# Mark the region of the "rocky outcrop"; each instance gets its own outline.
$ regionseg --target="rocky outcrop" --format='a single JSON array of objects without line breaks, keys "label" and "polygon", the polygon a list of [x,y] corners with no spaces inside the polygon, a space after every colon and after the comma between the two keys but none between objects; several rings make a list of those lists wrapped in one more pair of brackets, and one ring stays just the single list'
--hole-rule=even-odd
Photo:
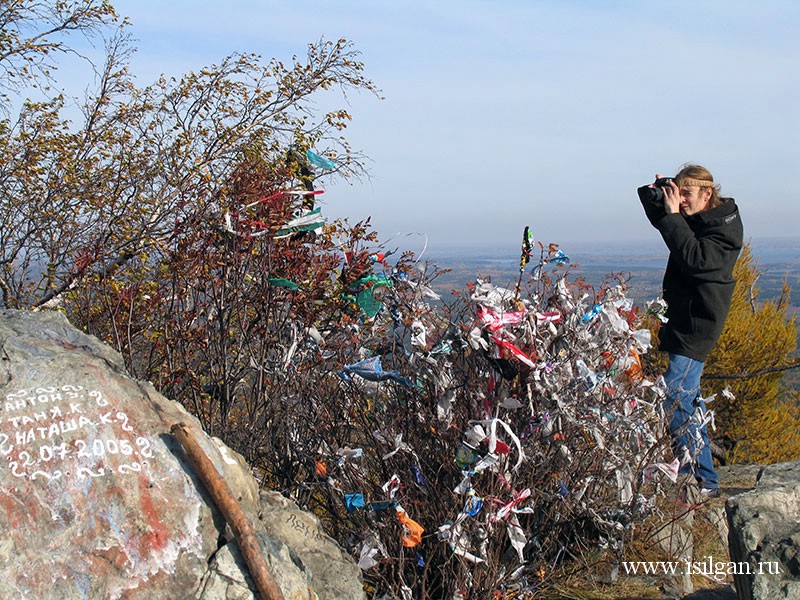
[{"label": "rocky outcrop", "polygon": [[1,599],[138,598],[195,598],[209,600],[255,597],[236,542],[230,540],[222,517],[186,459],[181,446],[169,433],[172,425],[184,421],[233,492],[254,527],[272,573],[286,598],[364,598],[358,566],[321,530],[318,520],[276,493],[261,492],[243,459],[218,440],[204,435],[198,422],[176,403],[163,398],[151,385],[127,377],[120,356],[107,346],[73,328],[60,313],[0,312],[0,574]]},{"label": "rocky outcrop", "polygon": [[731,565],[735,566],[734,581],[740,600],[795,600],[800,598],[800,461],[770,465],[760,471],[755,489],[730,497],[725,505],[729,527],[729,546]]}]

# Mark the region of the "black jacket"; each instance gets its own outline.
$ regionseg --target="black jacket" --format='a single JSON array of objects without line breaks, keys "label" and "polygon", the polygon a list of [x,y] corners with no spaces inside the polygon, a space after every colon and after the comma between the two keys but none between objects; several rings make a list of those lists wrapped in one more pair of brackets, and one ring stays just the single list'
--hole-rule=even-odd
[{"label": "black jacket", "polygon": [[663,294],[668,306],[666,315],[669,321],[660,329],[660,350],[678,354],[704,362],[721,334],[729,310],[735,283],[732,273],[743,243],[743,228],[737,205],[732,198],[725,198],[720,206],[685,218],[681,213],[667,214],[662,203],[652,201],[652,188],[645,186],[637,190],[646,214],[651,223],[661,234],[670,252],[663,283]]}]

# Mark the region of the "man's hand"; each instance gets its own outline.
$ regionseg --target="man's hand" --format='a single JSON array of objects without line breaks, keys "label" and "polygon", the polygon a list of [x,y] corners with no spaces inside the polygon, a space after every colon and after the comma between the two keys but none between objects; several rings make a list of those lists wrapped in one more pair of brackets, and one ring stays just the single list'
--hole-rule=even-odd
[{"label": "man's hand", "polygon": [[[674,214],[680,212],[681,197],[680,190],[673,180],[668,182],[661,188],[664,194],[664,202],[665,212],[668,214]],[[656,180],[657,180],[663,177],[661,174],[656,174]],[[655,188],[655,183],[650,185]]]},{"label": "man's hand", "polygon": [[672,214],[680,212],[681,199],[680,190],[674,181],[669,181],[663,188],[665,200],[664,203],[667,214]]}]

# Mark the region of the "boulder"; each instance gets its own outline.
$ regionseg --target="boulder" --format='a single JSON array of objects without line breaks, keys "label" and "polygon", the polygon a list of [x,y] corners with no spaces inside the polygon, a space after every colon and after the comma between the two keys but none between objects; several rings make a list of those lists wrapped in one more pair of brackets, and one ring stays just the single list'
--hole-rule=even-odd
[{"label": "boulder", "polygon": [[795,600],[800,598],[800,461],[766,466],[760,472],[754,489],[731,497],[726,501],[726,511],[729,527],[729,550],[737,594],[741,600]]},{"label": "boulder", "polygon": [[80,598],[194,598],[209,600],[255,597],[253,585],[235,540],[231,540],[223,518],[195,473],[177,440],[169,432],[174,423],[184,422],[223,478],[253,525],[270,570],[286,598],[365,598],[357,564],[322,531],[318,520],[278,494],[261,491],[248,466],[239,455],[202,431],[201,424],[178,404],[161,396],[150,384],[129,378],[119,355],[97,339],[79,332],[58,312],[1,311],[0,316],[0,531],[0,598],[42,600]]}]

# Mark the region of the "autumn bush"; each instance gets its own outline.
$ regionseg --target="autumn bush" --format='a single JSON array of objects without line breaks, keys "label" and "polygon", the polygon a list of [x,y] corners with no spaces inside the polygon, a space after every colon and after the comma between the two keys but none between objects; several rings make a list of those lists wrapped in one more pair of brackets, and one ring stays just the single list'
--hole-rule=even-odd
[{"label": "autumn bush", "polygon": [[795,352],[797,347],[798,330],[796,318],[789,313],[791,289],[785,284],[781,295],[773,300],[762,300],[759,296],[758,280],[762,270],[753,259],[750,248],[746,245],[734,270],[737,282],[728,319],[720,340],[707,361],[704,394],[716,397],[711,407],[715,410],[717,431],[713,436],[725,449],[727,461],[767,464],[800,459],[800,407],[797,392],[785,386],[786,368],[796,364]]},{"label": "autumn bush", "polygon": [[533,244],[521,255],[532,264],[513,291],[480,279],[443,297],[433,290],[439,271],[409,252],[388,256],[367,223],[337,223],[302,232],[286,227],[313,208],[296,164],[244,155],[208,211],[196,204],[185,208],[170,239],[109,277],[92,279],[66,296],[63,308],[86,329],[110,341],[123,352],[132,371],[190,409],[212,433],[243,454],[266,487],[279,490],[319,516],[329,533],[361,562],[367,587],[375,596],[408,592],[417,598],[482,597],[495,593],[540,594],[561,577],[560,564],[600,544],[619,558],[637,523],[654,510],[659,478],[670,469],[657,384],[641,375],[639,356],[649,348],[648,317],[631,304],[617,279],[597,291],[569,279],[568,257],[555,246]]}]

